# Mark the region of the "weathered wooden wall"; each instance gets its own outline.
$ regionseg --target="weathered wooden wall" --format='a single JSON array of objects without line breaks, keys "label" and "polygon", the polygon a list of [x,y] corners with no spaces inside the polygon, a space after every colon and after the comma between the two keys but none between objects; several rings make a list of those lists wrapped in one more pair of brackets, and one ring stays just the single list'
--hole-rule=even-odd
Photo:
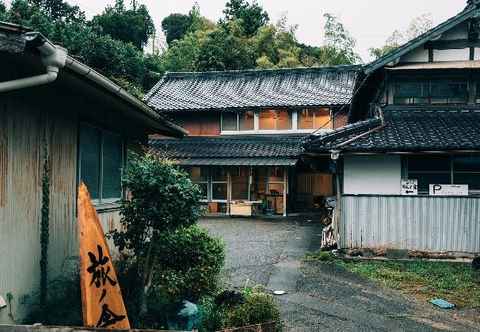
[{"label": "weathered wooden wall", "polygon": [[174,119],[175,122],[179,124],[188,131],[190,135],[195,136],[215,136],[220,135],[221,131],[220,124],[220,112],[201,112],[196,113],[176,113],[169,116]]}]

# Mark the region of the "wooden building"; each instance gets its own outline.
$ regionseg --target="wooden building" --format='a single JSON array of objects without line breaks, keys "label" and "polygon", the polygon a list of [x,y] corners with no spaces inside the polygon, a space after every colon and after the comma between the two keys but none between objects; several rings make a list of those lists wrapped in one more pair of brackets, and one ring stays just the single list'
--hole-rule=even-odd
[{"label": "wooden building", "polygon": [[344,248],[391,248],[421,251],[478,254],[480,250],[480,14],[479,1],[468,1],[467,7],[457,15],[383,57],[364,67],[360,76],[364,82],[353,99],[348,126],[322,136],[313,136],[305,146],[307,155],[321,158],[330,155],[337,162],[342,183],[339,225],[340,246]]},{"label": "wooden building", "polygon": [[50,221],[49,276],[53,279],[59,275],[67,258],[78,255],[76,216],[76,190],[80,181],[84,181],[88,186],[107,232],[119,219],[117,202],[123,194],[120,182],[121,170],[125,163],[127,149],[137,149],[142,144],[146,144],[148,135],[158,133],[168,136],[181,137],[185,131],[163,118],[108,79],[68,55],[67,50],[53,44],[41,35],[11,24],[0,23],[0,259],[0,296],[5,300],[9,292],[13,297],[11,308],[0,309],[0,323],[11,323],[10,310],[15,319],[20,321],[29,308],[23,299],[29,295],[32,302],[39,290],[40,266],[40,219],[41,215],[43,166],[47,157],[50,170]]},{"label": "wooden building", "polygon": [[303,141],[314,132],[324,133],[345,125],[352,95],[355,88],[359,66],[339,66],[337,67],[190,73],[168,73],[146,96],[146,103],[160,113],[165,115],[189,131],[190,136],[182,140],[175,140],[152,136],[151,145],[156,152],[164,154],[186,168],[191,174],[192,178],[203,189],[204,199],[210,213],[248,216],[255,214],[287,215],[287,213],[313,211],[323,205],[323,197],[333,195],[333,185],[328,158],[323,162],[309,162],[301,158]]}]

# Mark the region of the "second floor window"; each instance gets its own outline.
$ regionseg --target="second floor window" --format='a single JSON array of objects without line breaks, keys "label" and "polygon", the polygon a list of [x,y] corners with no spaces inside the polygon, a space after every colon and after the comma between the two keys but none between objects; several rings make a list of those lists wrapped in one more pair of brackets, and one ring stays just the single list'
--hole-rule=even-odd
[{"label": "second floor window", "polygon": [[259,112],[259,130],[288,130],[292,129],[292,116],[290,112],[285,110],[268,110]]},{"label": "second floor window", "polygon": [[394,101],[395,104],[411,105],[432,104],[462,104],[468,102],[468,86],[465,81],[457,80],[439,80],[423,81],[420,80],[416,81],[400,81],[395,84]]},{"label": "second floor window", "polygon": [[245,111],[243,112],[226,112],[222,113],[222,131],[247,131],[254,130],[254,111]]},{"label": "second floor window", "polygon": [[332,128],[331,118],[329,109],[306,109],[298,112],[298,129],[311,129]]}]

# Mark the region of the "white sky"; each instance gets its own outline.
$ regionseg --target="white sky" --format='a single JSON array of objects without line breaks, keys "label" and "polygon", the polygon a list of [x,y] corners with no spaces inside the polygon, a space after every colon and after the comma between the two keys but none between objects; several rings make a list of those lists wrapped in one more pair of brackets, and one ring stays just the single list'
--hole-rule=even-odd
[{"label": "white sky", "polygon": [[[405,29],[413,18],[428,13],[432,14],[435,25],[455,15],[465,7],[467,0],[322,0],[258,0],[259,4],[265,8],[274,22],[286,12],[290,24],[298,24],[297,35],[300,41],[312,45],[321,45],[323,40],[323,13],[332,13],[338,16],[357,41],[357,51],[365,62],[369,60],[368,48],[382,46],[390,34],[397,29]],[[162,19],[172,13],[188,13],[196,0],[138,0],[138,2],[146,4],[155,21],[156,27],[160,32]],[[203,16],[215,21],[222,16],[222,11],[225,6],[226,0],[197,0]],[[115,0],[67,0],[67,2],[78,5],[91,16],[100,13],[107,4],[113,4]],[[125,0],[126,4],[130,0]]]}]

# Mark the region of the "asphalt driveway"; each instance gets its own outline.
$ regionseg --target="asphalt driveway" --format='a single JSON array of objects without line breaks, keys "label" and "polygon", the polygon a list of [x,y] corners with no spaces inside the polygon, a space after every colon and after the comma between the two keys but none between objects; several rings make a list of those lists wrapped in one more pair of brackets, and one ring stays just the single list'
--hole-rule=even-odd
[{"label": "asphalt driveway", "polygon": [[373,283],[334,265],[303,262],[305,253],[319,249],[321,237],[321,227],[305,218],[262,220],[219,218],[203,219],[200,224],[214,235],[223,238],[227,246],[227,255],[224,276],[226,286],[240,288],[246,285],[263,285],[269,290],[283,290],[288,293],[277,298],[285,323],[286,331],[469,331],[480,330],[479,326],[462,319],[462,315],[456,312],[445,312],[432,308],[429,304],[418,303],[396,292],[382,288]]}]

